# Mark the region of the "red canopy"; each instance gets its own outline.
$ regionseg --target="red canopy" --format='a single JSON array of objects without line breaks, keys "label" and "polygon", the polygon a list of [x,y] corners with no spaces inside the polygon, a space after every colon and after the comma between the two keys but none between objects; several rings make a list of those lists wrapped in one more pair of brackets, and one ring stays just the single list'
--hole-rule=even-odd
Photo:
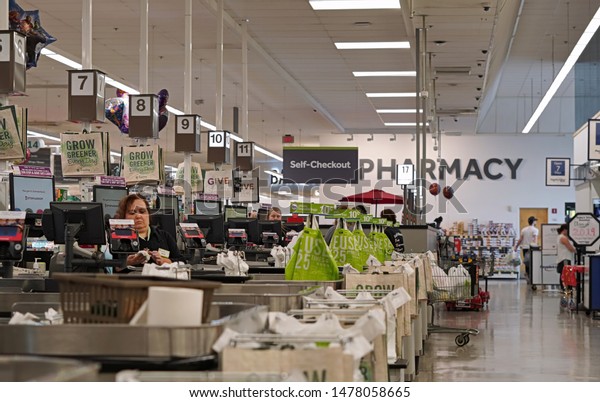
[{"label": "red canopy", "polygon": [[403,204],[403,197],[385,192],[385,191],[374,189],[367,192],[344,197],[339,202],[351,202],[371,204]]}]

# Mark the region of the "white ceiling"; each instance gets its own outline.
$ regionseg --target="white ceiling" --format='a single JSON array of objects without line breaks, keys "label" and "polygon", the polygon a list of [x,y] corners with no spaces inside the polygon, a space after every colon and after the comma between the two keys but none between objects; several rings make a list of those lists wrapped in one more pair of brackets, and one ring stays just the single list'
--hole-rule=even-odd
[{"label": "white ceiling", "polygon": [[[415,114],[376,114],[378,108],[416,108],[415,98],[366,98],[365,92],[415,92],[415,78],[354,78],[352,71],[415,70],[414,32],[417,27],[427,26],[427,51],[431,53],[432,67],[469,67],[471,74],[436,74],[435,93],[441,129],[446,132],[519,133],[541,97],[599,5],[600,0],[401,0],[402,10],[314,11],[306,0],[224,0],[226,19],[236,25],[225,24],[223,129],[233,130],[233,106],[242,107],[242,80],[240,23],[245,19],[251,39],[261,48],[251,46],[249,50],[249,138],[279,154],[282,147],[280,137],[285,133],[295,134],[300,145],[319,145],[319,138],[340,133],[410,133],[415,130],[385,127],[384,122],[415,122]],[[140,2],[127,0],[95,0],[93,10],[93,63],[95,67],[134,87],[139,88]],[[169,104],[183,110],[184,1],[149,0],[149,90],[154,93],[165,87],[171,94]],[[42,56],[37,68],[28,71],[27,97],[11,97],[11,102],[29,108],[30,128],[50,133],[78,129],[79,125],[67,122],[67,74],[63,65]],[[193,5],[193,111],[213,125],[216,119],[216,0],[194,0]],[[39,9],[43,27],[59,40],[50,48],[81,61],[81,0],[18,0],[24,10]],[[567,133],[575,130],[573,119],[573,82],[565,84],[533,132]],[[411,41],[411,49],[383,50],[336,50],[335,41]],[[113,149],[129,141],[110,122],[98,127],[110,131]],[[160,143],[168,150],[173,150],[173,117],[161,135]],[[166,163],[177,163],[182,157],[169,151]],[[107,87],[106,98],[114,97],[114,88]]]}]

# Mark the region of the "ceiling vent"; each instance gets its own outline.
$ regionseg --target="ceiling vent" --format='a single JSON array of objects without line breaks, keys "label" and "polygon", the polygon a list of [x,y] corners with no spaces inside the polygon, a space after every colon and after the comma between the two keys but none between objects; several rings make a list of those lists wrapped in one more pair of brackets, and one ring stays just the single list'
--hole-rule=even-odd
[{"label": "ceiling vent", "polygon": [[459,66],[455,67],[436,67],[434,73],[437,78],[443,77],[454,76],[467,76],[471,75],[471,67],[467,66]]}]

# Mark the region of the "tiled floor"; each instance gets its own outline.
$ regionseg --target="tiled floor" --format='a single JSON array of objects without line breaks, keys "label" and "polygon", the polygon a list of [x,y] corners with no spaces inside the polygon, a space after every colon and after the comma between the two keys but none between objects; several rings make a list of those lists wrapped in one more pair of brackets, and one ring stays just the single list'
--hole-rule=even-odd
[{"label": "tiled floor", "polygon": [[583,312],[575,314],[560,307],[560,297],[557,293],[533,292],[524,281],[489,280],[491,298],[488,309],[481,311],[448,312],[440,306],[435,313],[436,324],[465,328],[476,328],[480,330],[480,335],[472,336],[469,344],[461,348],[456,346],[453,334],[431,334],[425,345],[425,355],[420,358],[419,372],[415,381],[600,381],[600,321],[593,320]]}]

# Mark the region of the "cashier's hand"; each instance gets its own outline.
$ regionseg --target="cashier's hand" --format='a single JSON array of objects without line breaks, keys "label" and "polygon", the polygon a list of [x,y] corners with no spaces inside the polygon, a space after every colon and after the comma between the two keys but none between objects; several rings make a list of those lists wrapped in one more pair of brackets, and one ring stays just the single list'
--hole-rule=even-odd
[{"label": "cashier's hand", "polygon": [[127,265],[133,265],[131,266],[143,264],[146,262],[146,258],[143,254],[139,253],[134,254],[130,255],[127,258]]},{"label": "cashier's hand", "polygon": [[169,258],[162,257],[158,251],[149,251],[150,255],[151,255],[151,259],[155,264],[159,265],[168,264],[172,262]]}]

